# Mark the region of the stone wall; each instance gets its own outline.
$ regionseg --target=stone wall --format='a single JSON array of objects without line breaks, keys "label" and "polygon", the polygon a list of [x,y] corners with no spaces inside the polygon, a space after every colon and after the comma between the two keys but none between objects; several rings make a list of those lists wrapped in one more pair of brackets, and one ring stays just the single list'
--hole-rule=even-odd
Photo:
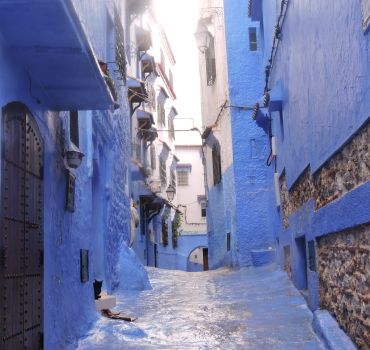
[{"label": "stone wall", "polygon": [[362,226],[326,236],[318,239],[318,257],[319,287],[321,307],[330,311],[336,318],[341,327],[345,330],[361,350],[370,350],[370,223]]},{"label": "stone wall", "polygon": [[309,166],[298,179],[291,189],[288,192],[285,173],[281,176],[280,185],[282,197],[283,221],[285,229],[289,226],[289,216],[293,213],[312,197],[315,202],[315,209],[317,210],[337,199],[340,198],[353,189],[361,185],[370,180],[370,122],[367,122],[339,151],[334,154],[322,168],[313,175],[311,174]]},{"label": "stone wall", "polygon": [[358,186],[366,182],[370,179],[370,122],[368,122],[350,141],[326,163],[314,177],[314,187],[316,191],[315,196],[315,206],[317,210],[334,200],[341,197],[348,192]]}]

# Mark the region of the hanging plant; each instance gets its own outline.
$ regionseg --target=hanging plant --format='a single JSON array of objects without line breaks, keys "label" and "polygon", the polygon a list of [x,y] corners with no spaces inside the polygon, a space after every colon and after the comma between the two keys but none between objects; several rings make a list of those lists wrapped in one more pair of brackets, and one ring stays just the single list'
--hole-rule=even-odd
[{"label": "hanging plant", "polygon": [[164,247],[168,245],[168,219],[169,215],[168,211],[165,211],[162,216],[161,222],[162,224],[162,244]]},{"label": "hanging plant", "polygon": [[181,233],[182,218],[182,214],[178,212],[176,212],[174,218],[174,219],[172,222],[172,245],[175,250],[177,248],[178,238],[178,237]]}]

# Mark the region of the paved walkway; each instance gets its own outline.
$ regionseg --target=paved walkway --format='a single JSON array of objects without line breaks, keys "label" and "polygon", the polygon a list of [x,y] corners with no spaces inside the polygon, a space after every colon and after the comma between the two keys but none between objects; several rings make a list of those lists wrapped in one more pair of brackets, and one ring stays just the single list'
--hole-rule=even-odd
[{"label": "paved walkway", "polygon": [[211,272],[189,273],[156,269],[149,269],[149,275],[154,290],[139,292],[128,292],[118,295],[118,303],[117,310],[124,310],[124,314],[137,316],[138,320],[133,324],[101,318],[87,337],[80,342],[78,350],[154,349],[189,350],[197,349],[290,350],[300,350],[323,349],[311,327],[312,314],[307,307],[305,301],[287,278],[285,273],[274,267],[255,269],[243,269],[239,271],[219,270]]}]

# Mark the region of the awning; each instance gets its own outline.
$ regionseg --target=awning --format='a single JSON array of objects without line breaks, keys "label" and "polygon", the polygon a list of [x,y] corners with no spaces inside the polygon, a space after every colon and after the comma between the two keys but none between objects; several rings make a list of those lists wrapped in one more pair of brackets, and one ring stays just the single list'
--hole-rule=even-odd
[{"label": "awning", "polygon": [[149,50],[152,45],[152,42],[151,35],[150,31],[145,29],[141,27],[136,27],[135,31],[136,33],[136,43],[139,51],[145,51]]},{"label": "awning", "polygon": [[145,101],[148,99],[148,95],[145,86],[144,82],[138,80],[131,77],[127,80],[128,94],[128,99],[131,104],[136,103],[140,103]]},{"label": "awning", "polygon": [[141,110],[137,110],[136,113],[136,114],[138,121],[138,127],[141,129],[150,129],[151,127],[154,123],[153,115],[150,113],[146,111]]},{"label": "awning", "polygon": [[150,55],[146,53],[141,58],[141,67],[142,73],[150,75],[153,71],[155,71],[155,64],[153,56]]},{"label": "awning", "polygon": [[0,0],[0,35],[5,41],[14,58],[27,70],[31,78],[41,86],[47,97],[47,101],[42,101],[52,110],[74,110],[107,109],[113,105],[113,99],[99,67],[97,60],[71,0]]}]

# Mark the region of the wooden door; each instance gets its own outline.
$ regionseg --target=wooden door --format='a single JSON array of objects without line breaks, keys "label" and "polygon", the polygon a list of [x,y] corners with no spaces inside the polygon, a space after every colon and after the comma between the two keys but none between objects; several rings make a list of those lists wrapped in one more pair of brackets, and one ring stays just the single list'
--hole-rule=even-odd
[{"label": "wooden door", "polygon": [[2,151],[1,221],[0,250],[1,254],[0,267],[0,306],[1,310],[0,349],[8,350],[27,349],[43,349],[43,343],[43,143],[37,125],[31,114],[25,106],[19,103],[8,104],[3,110]]}]

